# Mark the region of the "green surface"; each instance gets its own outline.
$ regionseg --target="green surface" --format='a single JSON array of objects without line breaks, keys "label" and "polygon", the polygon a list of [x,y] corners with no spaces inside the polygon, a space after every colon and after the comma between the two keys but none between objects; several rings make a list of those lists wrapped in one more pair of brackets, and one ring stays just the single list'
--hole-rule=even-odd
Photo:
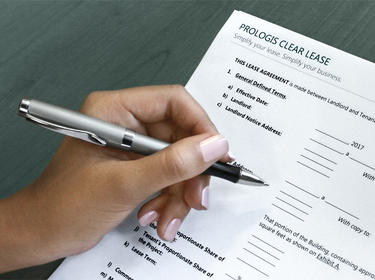
[{"label": "green surface", "polygon": [[[375,1],[306,1],[283,1],[279,0],[259,1],[34,1],[0,0],[0,110],[1,130],[0,197],[9,196],[35,179],[51,158],[62,137],[27,123],[16,114],[20,99],[26,96],[77,109],[87,94],[94,90],[123,88],[142,85],[173,83],[185,84],[216,34],[234,9],[244,11],[371,61],[375,62]],[[58,265],[60,261],[12,272],[0,275],[0,279],[46,279]]]}]

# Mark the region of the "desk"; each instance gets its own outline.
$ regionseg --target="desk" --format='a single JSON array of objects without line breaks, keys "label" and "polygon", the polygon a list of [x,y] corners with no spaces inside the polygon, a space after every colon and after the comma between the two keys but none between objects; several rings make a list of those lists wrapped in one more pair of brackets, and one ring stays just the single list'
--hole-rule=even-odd
[{"label": "desk", "polygon": [[[271,0],[265,1],[161,1],[36,1],[0,0],[0,98],[2,129],[0,144],[2,148],[0,170],[1,183],[0,197],[9,196],[35,179],[47,164],[63,137],[28,124],[16,115],[17,105],[22,97],[28,96],[77,110],[87,94],[94,90],[115,89],[143,85],[176,83],[185,84],[218,31],[234,9],[242,10],[371,61],[375,60],[375,2],[355,0],[349,1],[291,1]],[[51,263],[0,275],[0,279],[46,279],[59,264],[60,260]]]}]

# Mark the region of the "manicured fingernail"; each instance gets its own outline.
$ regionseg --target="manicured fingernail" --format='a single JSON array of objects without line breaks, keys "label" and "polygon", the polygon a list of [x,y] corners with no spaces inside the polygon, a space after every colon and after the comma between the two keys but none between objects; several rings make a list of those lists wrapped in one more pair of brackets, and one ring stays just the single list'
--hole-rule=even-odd
[{"label": "manicured fingernail", "polygon": [[202,190],[201,197],[201,203],[203,207],[207,210],[209,206],[209,191],[208,187],[206,187]]},{"label": "manicured fingernail", "polygon": [[235,159],[235,158],[234,154],[230,151],[227,152],[229,153],[227,153],[230,158],[231,161],[234,161]]},{"label": "manicured fingernail", "polygon": [[139,219],[139,224],[142,226],[146,226],[153,222],[157,219],[158,215],[156,211],[150,211],[145,214],[140,218]]},{"label": "manicured fingernail", "polygon": [[203,158],[205,162],[208,162],[221,157],[227,153],[228,151],[228,143],[226,139],[223,136],[219,135],[215,135],[204,140],[200,143],[200,147]]},{"label": "manicured fingernail", "polygon": [[173,241],[176,234],[181,224],[181,220],[177,218],[176,218],[172,220],[168,225],[165,232],[164,237],[166,240],[171,242]]}]

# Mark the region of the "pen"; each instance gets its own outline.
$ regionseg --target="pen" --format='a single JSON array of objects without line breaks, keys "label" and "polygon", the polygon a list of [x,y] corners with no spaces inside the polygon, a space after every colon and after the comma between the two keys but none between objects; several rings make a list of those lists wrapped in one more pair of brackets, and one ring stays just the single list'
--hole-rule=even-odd
[{"label": "pen", "polygon": [[[50,130],[69,136],[77,138],[101,146],[107,146],[144,155],[149,155],[163,149],[170,144],[135,132],[129,129],[67,109],[43,102],[33,99],[22,99],[19,105],[18,111],[19,115],[36,124]],[[239,167],[220,162],[216,162],[207,169],[203,174],[215,176],[236,183],[254,186],[267,186],[267,184],[258,176]]]}]

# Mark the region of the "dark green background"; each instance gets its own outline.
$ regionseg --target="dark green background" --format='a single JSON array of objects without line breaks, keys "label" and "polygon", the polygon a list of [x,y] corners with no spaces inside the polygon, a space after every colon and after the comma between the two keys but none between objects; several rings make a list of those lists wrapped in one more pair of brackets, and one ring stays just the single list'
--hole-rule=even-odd
[{"label": "dark green background", "polygon": [[[27,123],[17,115],[17,107],[21,98],[27,96],[75,109],[79,107],[85,96],[93,90],[114,89],[143,85],[176,83],[185,84],[219,30],[234,9],[244,11],[373,62],[375,61],[375,1],[331,1],[283,1],[279,0],[259,1],[34,1],[0,0],[0,118],[1,122],[0,197],[6,197],[22,188],[37,177],[51,158],[62,137]],[[0,279],[46,279],[61,261],[0,275]]]}]

